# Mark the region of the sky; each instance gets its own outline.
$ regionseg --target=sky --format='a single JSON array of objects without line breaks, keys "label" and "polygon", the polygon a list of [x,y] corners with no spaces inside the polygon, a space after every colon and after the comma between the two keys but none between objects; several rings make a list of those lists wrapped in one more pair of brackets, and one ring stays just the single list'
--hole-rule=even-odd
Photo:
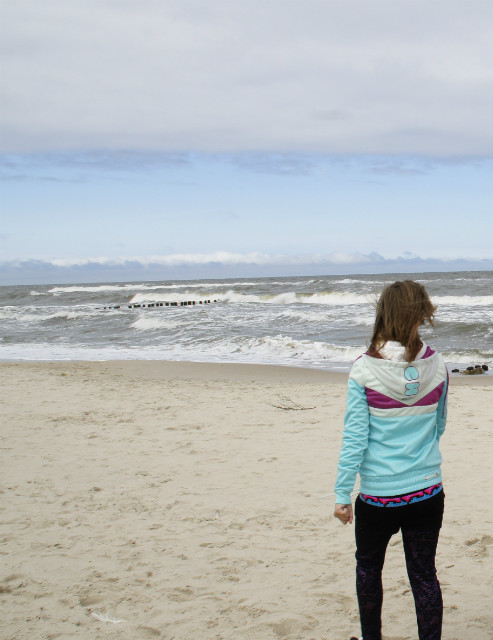
[{"label": "sky", "polygon": [[491,30],[493,10],[490,0],[412,0],[121,0],[20,0],[0,3],[1,110],[0,127],[0,284],[368,273],[490,269],[492,249],[492,83]]}]

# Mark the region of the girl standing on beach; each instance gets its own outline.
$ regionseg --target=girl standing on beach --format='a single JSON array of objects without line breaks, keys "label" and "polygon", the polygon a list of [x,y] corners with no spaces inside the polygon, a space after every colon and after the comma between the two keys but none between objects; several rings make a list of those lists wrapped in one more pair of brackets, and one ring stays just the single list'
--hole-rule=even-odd
[{"label": "girl standing on beach", "polygon": [[347,405],[342,446],[338,468],[334,516],[344,524],[353,522],[351,495],[358,472],[360,476],[360,492],[355,502],[356,584],[363,640],[381,640],[382,572],[387,545],[392,535],[401,530],[408,574],[414,598],[420,640],[440,640],[443,608],[441,592],[435,569],[435,556],[444,507],[439,440],[445,429],[448,376],[442,357],[423,342],[419,335],[419,327],[427,321],[432,325],[435,310],[424,287],[413,281],[394,282],[383,290],[377,305],[375,325],[369,350],[354,362],[349,378]]}]

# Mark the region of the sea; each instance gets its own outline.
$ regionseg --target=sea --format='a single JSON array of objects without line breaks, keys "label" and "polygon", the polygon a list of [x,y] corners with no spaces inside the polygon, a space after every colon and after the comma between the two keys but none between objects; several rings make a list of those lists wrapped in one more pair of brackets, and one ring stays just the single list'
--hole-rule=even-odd
[{"label": "sea", "polygon": [[91,284],[0,286],[0,361],[63,361],[74,360],[97,361],[134,359],[209,362],[260,363],[343,371],[348,371],[352,363],[368,346],[373,324],[376,301],[384,286],[396,280],[413,279],[424,284],[437,308],[435,326],[423,328],[421,335],[426,342],[441,352],[450,368],[481,364],[493,365],[493,272],[472,272],[261,278],[211,280],[114,282]]}]

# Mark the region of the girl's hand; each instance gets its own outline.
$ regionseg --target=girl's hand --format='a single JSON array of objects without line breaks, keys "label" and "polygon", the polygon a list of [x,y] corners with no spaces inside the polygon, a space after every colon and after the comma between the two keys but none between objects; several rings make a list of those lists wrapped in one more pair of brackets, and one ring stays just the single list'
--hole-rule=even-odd
[{"label": "girl's hand", "polygon": [[342,524],[346,525],[347,523],[352,524],[353,520],[353,511],[352,504],[336,504],[334,510],[334,517],[340,520]]}]

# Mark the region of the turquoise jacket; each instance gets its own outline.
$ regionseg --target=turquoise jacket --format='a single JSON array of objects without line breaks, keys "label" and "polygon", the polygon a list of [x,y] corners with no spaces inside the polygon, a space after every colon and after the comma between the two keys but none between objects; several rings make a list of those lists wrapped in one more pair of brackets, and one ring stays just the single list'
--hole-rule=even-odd
[{"label": "turquoise jacket", "polygon": [[417,359],[411,363],[372,357],[367,354],[360,357],[353,365],[348,382],[347,406],[344,424],[343,440],[335,489],[337,504],[351,504],[351,496],[358,472],[360,477],[360,492],[381,497],[399,495],[428,487],[442,481],[439,440],[445,429],[447,405],[448,374],[442,357],[425,344]]}]

